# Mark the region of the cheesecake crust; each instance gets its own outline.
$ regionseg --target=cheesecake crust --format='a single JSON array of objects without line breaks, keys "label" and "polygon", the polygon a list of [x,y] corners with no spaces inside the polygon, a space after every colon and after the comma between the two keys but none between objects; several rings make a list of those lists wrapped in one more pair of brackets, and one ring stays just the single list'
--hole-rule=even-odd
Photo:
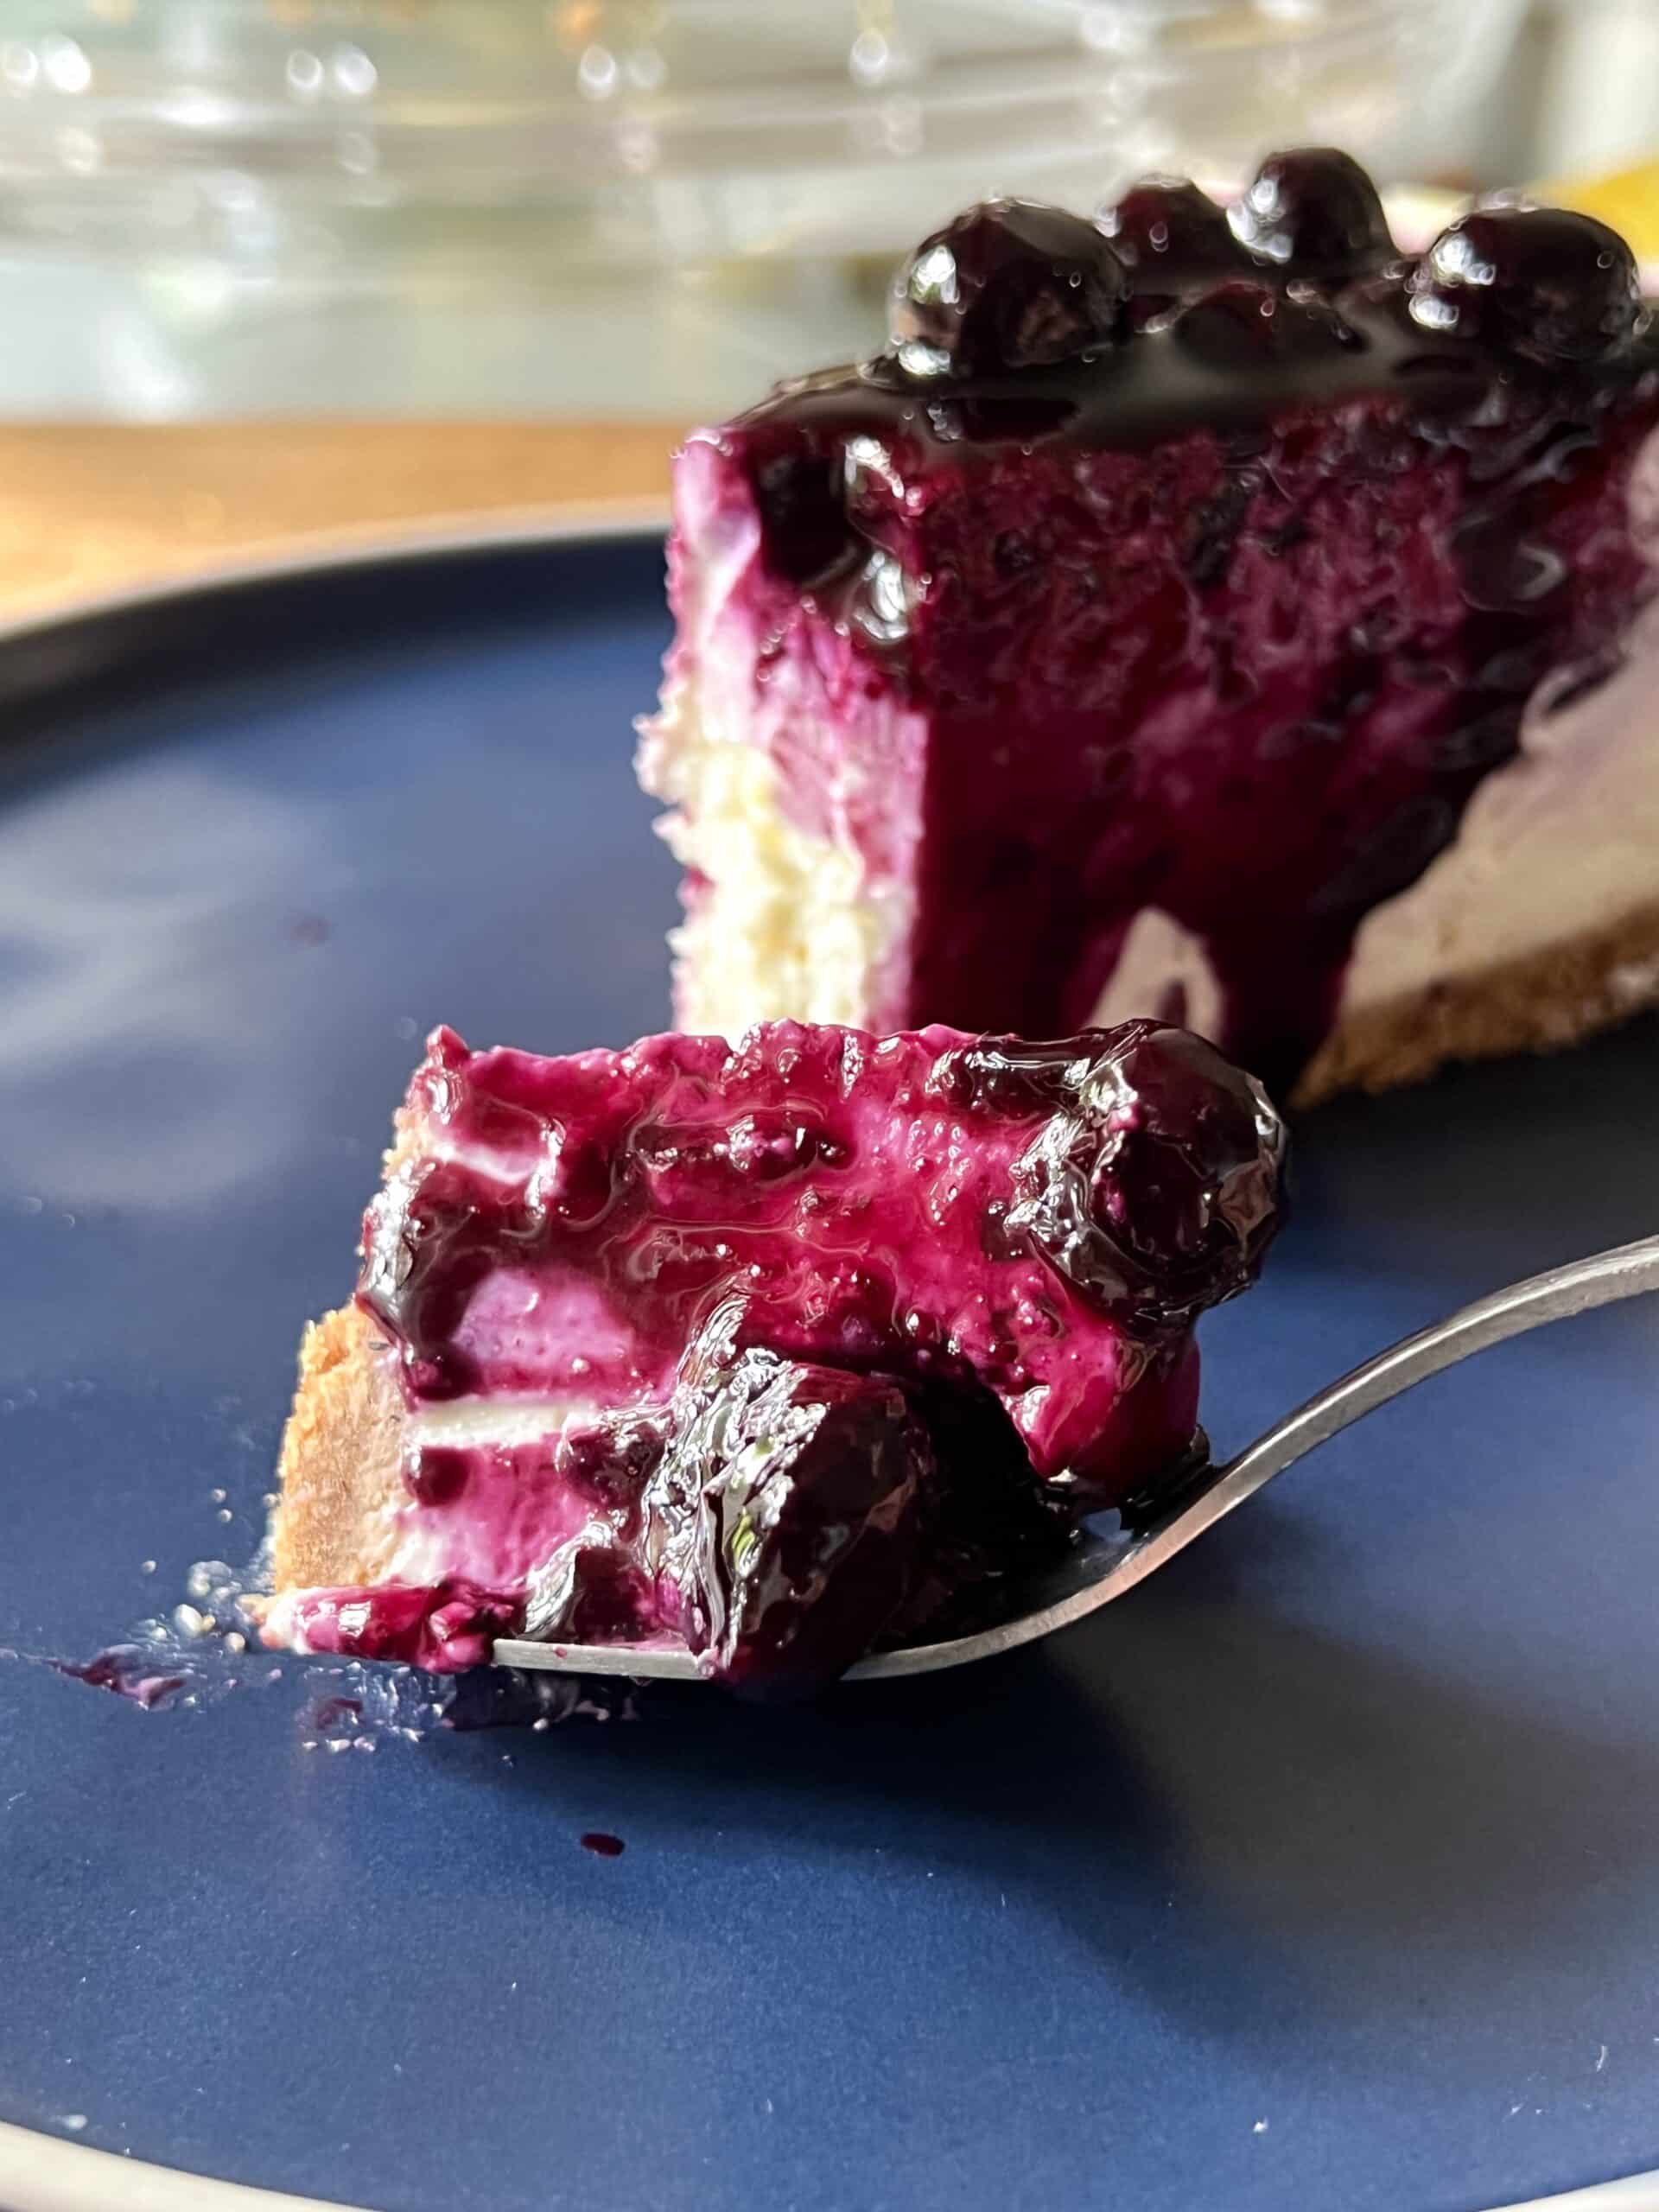
[{"label": "cheesecake crust", "polygon": [[395,1376],[373,1323],[353,1305],[333,1311],[304,1329],[293,1408],[285,1429],[279,1465],[280,1502],[273,1515],[272,1564],[275,1590],[368,1586],[385,1580],[393,1543],[393,1512],[404,1494],[402,1471],[404,1408]]},{"label": "cheesecake crust", "polygon": [[1659,1003],[1659,901],[1637,909],[1608,927],[1389,1001],[1346,1014],[1314,1057],[1291,1095],[1293,1105],[1306,1109],[1345,1090],[1379,1091],[1425,1079],[1450,1063],[1563,1048]]}]

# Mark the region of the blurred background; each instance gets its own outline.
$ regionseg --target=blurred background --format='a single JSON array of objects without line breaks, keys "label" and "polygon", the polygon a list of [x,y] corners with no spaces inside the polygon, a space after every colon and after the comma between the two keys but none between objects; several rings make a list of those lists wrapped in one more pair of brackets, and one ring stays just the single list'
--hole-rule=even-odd
[{"label": "blurred background", "polygon": [[1338,141],[1390,184],[1402,238],[1427,235],[1457,193],[1530,183],[1604,214],[1659,257],[1652,158],[1659,148],[1659,0],[0,0],[0,270],[7,310],[0,379],[0,577],[15,606],[294,535],[605,501],[654,512],[671,437],[689,423],[743,405],[780,373],[870,348],[887,270],[903,247],[968,200],[1000,189],[1094,207],[1140,173],[1175,168],[1224,188],[1271,145]]}]

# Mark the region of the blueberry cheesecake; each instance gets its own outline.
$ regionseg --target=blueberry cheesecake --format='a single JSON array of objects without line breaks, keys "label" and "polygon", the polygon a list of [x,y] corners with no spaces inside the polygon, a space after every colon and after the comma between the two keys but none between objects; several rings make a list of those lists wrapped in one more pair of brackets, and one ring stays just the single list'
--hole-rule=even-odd
[{"label": "blueberry cheesecake", "polygon": [[1277,154],[1226,209],[1182,180],[1150,179],[1094,219],[1018,200],[982,204],[922,243],[894,282],[889,346],[869,362],[800,378],[726,426],[694,435],[677,458],[669,581],[677,630],[639,762],[684,874],[676,1009],[684,1027],[728,1031],[779,1015],[894,1031],[931,1021],[1041,1036],[1141,1014],[1185,1023],[1301,1098],[1419,1077],[1446,1058],[1561,1043],[1659,997],[1659,344],[1623,240],[1586,216],[1518,205],[1474,209],[1413,258],[1397,251],[1370,179],[1339,151]]},{"label": "blueberry cheesecake", "polygon": [[933,1028],[888,1036],[783,1021],[753,1027],[739,1044],[678,1033],[561,1058],[468,1048],[438,1030],[399,1114],[382,1188],[365,1214],[356,1300],[308,1330],[283,1456],[264,1631],[271,1643],[455,1669],[486,1662],[497,1636],[690,1646],[713,1676],[758,1692],[803,1691],[834,1677],[879,1640],[946,1633],[1014,1573],[1065,1548],[1084,1514],[1150,1494],[1180,1469],[1197,1427],[1198,1315],[1252,1281],[1279,1218],[1283,1132],[1262,1090],[1191,1033],[1144,1020],[1044,1044]]}]

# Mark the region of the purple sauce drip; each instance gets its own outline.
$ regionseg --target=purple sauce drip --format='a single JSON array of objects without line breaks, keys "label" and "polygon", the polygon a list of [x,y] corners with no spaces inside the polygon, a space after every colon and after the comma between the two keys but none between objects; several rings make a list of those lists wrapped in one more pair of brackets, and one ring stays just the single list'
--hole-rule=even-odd
[{"label": "purple sauce drip", "polygon": [[[915,809],[921,827],[906,981],[879,1018],[1050,1034],[1087,1019],[1141,909],[1160,908],[1201,940],[1224,991],[1225,1049],[1279,1084],[1292,1079],[1330,1029],[1358,922],[1415,880],[1452,839],[1473,791],[1516,752],[1522,708],[1546,673],[1570,667],[1591,685],[1616,666],[1632,611],[1655,588],[1626,512],[1632,460],[1659,420],[1659,340],[1641,315],[1629,250],[1600,225],[1548,211],[1478,211],[1452,227],[1418,265],[1395,259],[1370,180],[1343,155],[1310,149],[1270,158],[1229,225],[1191,184],[1151,181],[1102,220],[1132,292],[1112,333],[1037,367],[988,359],[998,266],[980,209],[967,238],[984,273],[969,343],[918,375],[912,334],[948,340],[949,324],[902,315],[894,333],[913,349],[798,381],[718,434],[711,450],[760,516],[763,556],[737,587],[766,649],[756,670],[836,668],[825,700],[861,783]],[[929,718],[925,778],[886,753],[864,700],[893,692]],[[813,829],[817,774],[779,752],[785,801]],[[1017,305],[1033,296],[1029,216],[1006,251]],[[887,819],[854,823],[877,876],[887,861]]]},{"label": "purple sauce drip", "polygon": [[295,1612],[295,1624],[308,1650],[395,1662],[437,1671],[458,1671],[491,1662],[494,1639],[515,1636],[523,1620],[523,1601],[508,1593],[489,1592],[454,1577],[430,1586],[382,1585],[372,1590],[308,1591]]},{"label": "purple sauce drip", "polygon": [[599,1831],[588,1831],[582,1834],[579,1840],[581,1847],[595,1855],[612,1859],[621,1856],[626,1847],[622,1839],[610,1833]]},{"label": "purple sauce drip", "polygon": [[99,1652],[86,1662],[51,1660],[53,1669],[65,1676],[113,1694],[148,1712],[162,1707],[191,1685],[188,1674],[166,1672],[158,1663],[157,1653],[141,1645],[117,1645]]}]

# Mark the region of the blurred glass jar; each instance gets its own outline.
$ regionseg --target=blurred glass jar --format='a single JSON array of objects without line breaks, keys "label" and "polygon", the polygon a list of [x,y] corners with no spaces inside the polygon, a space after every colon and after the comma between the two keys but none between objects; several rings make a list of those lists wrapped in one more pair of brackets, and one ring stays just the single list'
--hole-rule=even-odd
[{"label": "blurred glass jar", "polygon": [[257,261],[316,256],[373,276],[390,259],[521,250],[534,237],[566,259],[630,262],[898,249],[934,215],[994,188],[1090,202],[1151,167],[1234,173],[1268,143],[1337,140],[1375,159],[1426,98],[1467,103],[1500,60],[1518,0],[10,0],[0,16],[0,239],[41,238],[146,257],[164,247]]},{"label": "blurred glass jar", "polygon": [[[697,283],[734,270],[797,325],[802,264],[830,264],[855,294],[859,257],[890,257],[965,201],[1000,189],[1094,206],[1134,176],[1158,168],[1236,176],[1268,144],[1338,141],[1389,171],[1405,127],[1471,109],[1503,57],[1523,0],[8,0],[0,10],[0,264],[37,267],[46,328],[60,346],[96,306],[139,376],[138,410],[167,413],[205,403],[175,372],[193,329],[217,330],[249,304],[468,297],[498,303],[615,287],[646,270]],[[46,371],[28,360],[0,373],[0,408],[17,412]],[[70,388],[89,378],[107,400],[105,365],[58,355]],[[641,408],[659,397],[649,371],[623,397]],[[148,335],[130,327],[134,286],[146,301]],[[819,291],[797,346],[816,351]]]}]

